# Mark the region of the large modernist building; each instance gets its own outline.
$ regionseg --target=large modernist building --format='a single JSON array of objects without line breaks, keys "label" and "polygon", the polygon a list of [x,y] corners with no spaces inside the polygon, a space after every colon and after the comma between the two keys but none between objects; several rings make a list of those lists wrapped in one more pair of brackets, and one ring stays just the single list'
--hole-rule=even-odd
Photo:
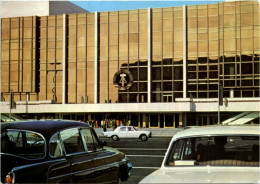
[{"label": "large modernist building", "polygon": [[[1,112],[3,116],[13,115],[25,118],[52,118],[71,119],[87,121],[108,119],[113,120],[127,121],[136,126],[155,127],[175,127],[180,126],[217,124],[219,113],[221,122],[233,116],[238,117],[244,116],[255,123],[259,121],[260,100],[259,96],[260,64],[259,57],[260,53],[259,42],[259,3],[255,1],[235,1],[213,4],[120,11],[66,14],[39,16],[10,17],[1,19]],[[219,88],[223,87],[224,102],[222,106],[218,105]],[[10,109],[10,94],[14,94],[15,108]]]}]

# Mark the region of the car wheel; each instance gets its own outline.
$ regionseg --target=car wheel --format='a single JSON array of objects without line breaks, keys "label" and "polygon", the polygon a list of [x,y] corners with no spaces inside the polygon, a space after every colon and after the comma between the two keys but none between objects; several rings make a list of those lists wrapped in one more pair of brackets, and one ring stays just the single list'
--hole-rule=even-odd
[{"label": "car wheel", "polygon": [[140,137],[142,141],[146,141],[147,140],[147,136],[145,135],[141,135],[141,137]]},{"label": "car wheel", "polygon": [[113,134],[112,139],[113,141],[117,141],[118,140],[118,136],[114,135]]}]

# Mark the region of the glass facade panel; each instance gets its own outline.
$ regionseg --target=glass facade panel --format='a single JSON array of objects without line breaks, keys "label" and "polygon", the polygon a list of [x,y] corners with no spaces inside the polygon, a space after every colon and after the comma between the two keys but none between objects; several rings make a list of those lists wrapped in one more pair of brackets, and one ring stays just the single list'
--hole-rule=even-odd
[{"label": "glass facade panel", "polygon": [[[63,77],[63,39],[66,41],[67,80],[66,85],[66,103],[94,103],[95,83],[95,71],[98,72],[97,82],[98,88],[98,103],[112,102],[110,103],[123,102],[139,103],[146,102],[163,102],[169,99],[165,92],[173,97],[183,97],[183,84],[187,83],[187,95],[192,94],[194,98],[211,98],[216,96],[216,83],[223,82],[227,97],[231,89],[236,88],[234,92],[235,97],[254,96],[260,94],[256,89],[259,85],[259,3],[251,1],[245,2],[238,1],[215,4],[187,6],[186,16],[187,24],[183,26],[184,18],[183,11],[185,7],[155,8],[151,10],[151,20],[148,19],[148,9],[137,10],[106,12],[99,12],[97,21],[94,13],[78,14],[68,14],[66,18],[66,24],[67,36],[63,38],[63,16],[59,15],[36,17],[24,17],[2,18],[1,37],[1,79],[1,88],[3,93],[15,92],[20,94],[29,93],[33,99],[42,100],[54,100],[58,103],[62,103]],[[114,85],[114,76],[121,68],[131,72],[133,79],[131,88],[120,90]],[[151,22],[151,67],[148,69],[148,45],[149,21]],[[187,48],[187,81],[183,81],[183,64],[184,48]],[[148,72],[151,68],[151,79],[148,82]],[[98,24],[98,33],[94,31],[96,22]],[[151,91],[151,99],[147,99],[149,91]],[[95,51],[98,47],[97,58],[95,58]],[[95,44],[95,34],[99,41]],[[152,88],[148,90],[149,82]],[[99,67],[95,70],[95,63]],[[187,44],[183,42],[187,39]]]}]

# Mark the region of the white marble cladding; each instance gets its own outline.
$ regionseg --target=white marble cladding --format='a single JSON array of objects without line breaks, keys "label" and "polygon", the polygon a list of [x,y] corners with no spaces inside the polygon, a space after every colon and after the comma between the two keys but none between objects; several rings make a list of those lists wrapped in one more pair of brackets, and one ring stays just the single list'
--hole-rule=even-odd
[{"label": "white marble cladding", "polygon": [[[25,103],[17,102],[16,109],[11,109],[12,113],[50,113],[48,112],[57,113],[93,113],[97,112],[126,113],[156,113],[189,112],[218,112],[218,104],[217,99],[208,99],[210,100],[202,99],[196,99],[196,101],[192,101],[189,99],[182,99],[184,100],[177,99],[177,102],[171,103],[116,103],[112,104],[108,103],[100,104],[45,104],[37,103],[26,105]],[[260,111],[260,98],[248,98],[244,99],[240,98],[234,98],[230,99],[226,99],[229,101],[226,105],[220,106],[220,112],[241,112],[245,111],[250,112],[255,112]],[[9,102],[1,102],[1,113],[10,113]]]}]

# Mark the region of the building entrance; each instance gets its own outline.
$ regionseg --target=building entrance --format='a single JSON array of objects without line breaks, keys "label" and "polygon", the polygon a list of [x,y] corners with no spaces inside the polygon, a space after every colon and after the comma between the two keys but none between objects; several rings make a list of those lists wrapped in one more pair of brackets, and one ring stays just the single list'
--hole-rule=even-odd
[{"label": "building entrance", "polygon": [[163,128],[164,128],[164,114],[160,114],[160,126],[158,127]]},{"label": "building entrance", "polygon": [[179,114],[175,114],[175,128],[178,128],[179,126]]},{"label": "building entrance", "polygon": [[131,125],[137,127],[138,127],[138,124],[139,120],[138,115],[131,115]]}]

